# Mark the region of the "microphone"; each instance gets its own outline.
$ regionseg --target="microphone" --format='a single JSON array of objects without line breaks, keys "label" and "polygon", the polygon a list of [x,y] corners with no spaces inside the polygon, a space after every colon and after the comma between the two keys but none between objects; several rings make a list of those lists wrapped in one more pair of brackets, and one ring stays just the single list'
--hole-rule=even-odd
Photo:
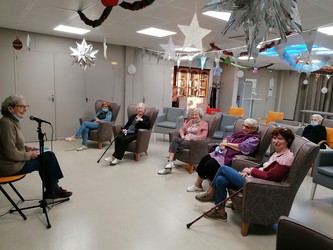
[{"label": "microphone", "polygon": [[39,123],[46,123],[51,125],[51,123],[42,119],[32,116],[30,116],[30,120],[33,120]]}]

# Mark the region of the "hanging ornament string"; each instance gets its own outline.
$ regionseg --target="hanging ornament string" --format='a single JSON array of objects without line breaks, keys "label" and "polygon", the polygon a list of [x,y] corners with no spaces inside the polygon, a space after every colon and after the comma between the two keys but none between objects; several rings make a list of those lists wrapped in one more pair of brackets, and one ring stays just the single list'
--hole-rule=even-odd
[{"label": "hanging ornament string", "polygon": [[[112,1],[111,6],[108,6],[107,3],[109,1],[105,1],[102,0],[103,5],[107,5],[99,19],[93,20],[88,19],[82,11],[77,11],[82,21],[86,24],[94,28],[99,26],[107,19],[116,3],[112,3],[115,1]],[[132,3],[129,3],[124,1],[119,4],[120,7],[133,11],[136,11],[144,8],[150,5],[155,1],[153,0],[143,0],[141,1],[136,1]]]}]

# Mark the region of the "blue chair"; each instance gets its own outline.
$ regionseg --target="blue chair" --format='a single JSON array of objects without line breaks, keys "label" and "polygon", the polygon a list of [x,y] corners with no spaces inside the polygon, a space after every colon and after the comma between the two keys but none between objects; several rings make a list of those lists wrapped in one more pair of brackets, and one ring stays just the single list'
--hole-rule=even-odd
[{"label": "blue chair", "polygon": [[220,119],[212,138],[211,142],[216,143],[220,143],[223,139],[230,135],[234,133],[234,125],[235,121],[242,118],[241,116],[236,116],[223,113],[220,113]]}]

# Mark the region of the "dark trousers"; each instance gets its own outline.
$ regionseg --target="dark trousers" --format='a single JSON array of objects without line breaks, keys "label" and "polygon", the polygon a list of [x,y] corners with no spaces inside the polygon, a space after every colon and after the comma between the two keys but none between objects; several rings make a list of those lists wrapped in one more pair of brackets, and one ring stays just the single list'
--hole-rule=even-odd
[{"label": "dark trousers", "polygon": [[115,150],[113,154],[114,157],[120,160],[122,159],[127,148],[129,144],[137,138],[137,134],[127,134],[126,136],[122,133],[118,135],[115,140]]},{"label": "dark trousers", "polygon": [[[46,190],[46,192],[53,192],[58,191],[59,187],[58,184],[58,180],[64,177],[60,167],[57,159],[54,153],[50,151],[47,152],[42,153],[44,154],[38,156],[36,159],[27,161],[26,163],[21,170],[17,173],[15,174],[26,174],[30,173],[34,171],[38,171],[41,178],[43,182],[43,184]],[[42,160],[43,162],[45,164],[42,164]]]},{"label": "dark trousers", "polygon": [[210,154],[207,154],[201,159],[196,169],[197,172],[200,178],[201,177],[203,179],[207,179],[211,181],[213,180],[217,172],[220,167],[220,165],[215,159],[210,156]]}]

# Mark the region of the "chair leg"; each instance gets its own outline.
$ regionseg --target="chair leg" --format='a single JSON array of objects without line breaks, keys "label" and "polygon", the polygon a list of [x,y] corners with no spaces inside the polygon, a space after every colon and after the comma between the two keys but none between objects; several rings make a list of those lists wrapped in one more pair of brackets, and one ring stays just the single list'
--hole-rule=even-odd
[{"label": "chair leg", "polygon": [[140,157],[140,154],[136,153],[135,154],[135,160],[138,161],[139,161]]},{"label": "chair leg", "polygon": [[[2,192],[14,207],[19,213],[25,221],[27,218],[23,213],[21,210],[11,198],[3,188],[0,184],[0,189]],[[21,195],[19,195],[20,199],[22,197],[23,201],[24,200],[22,196]],[[16,188],[14,191],[17,192]]]},{"label": "chair leg", "polygon": [[103,143],[102,142],[98,142],[98,149],[102,149]]},{"label": "chair leg", "polygon": [[249,227],[249,223],[242,222],[241,225],[241,235],[243,236],[247,236],[248,234]]},{"label": "chair leg", "polygon": [[188,171],[190,175],[191,174],[194,172],[195,166],[193,165],[189,165]]},{"label": "chair leg", "polygon": [[314,198],[315,193],[317,185],[316,183],[313,183],[310,197],[310,200],[313,200]]},{"label": "chair leg", "polygon": [[14,191],[21,200],[23,203],[25,201],[21,194],[19,193],[12,183],[9,183],[9,184]]},{"label": "chair leg", "polygon": [[314,171],[314,167],[315,169],[314,163],[312,163],[310,176],[313,177]]}]

